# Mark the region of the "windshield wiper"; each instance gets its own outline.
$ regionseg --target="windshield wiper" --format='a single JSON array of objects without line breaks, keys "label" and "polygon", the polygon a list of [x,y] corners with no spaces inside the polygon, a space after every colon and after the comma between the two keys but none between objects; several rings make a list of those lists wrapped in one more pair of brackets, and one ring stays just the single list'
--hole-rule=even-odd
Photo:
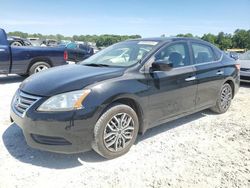
[{"label": "windshield wiper", "polygon": [[104,64],[100,64],[90,63],[88,64],[84,64],[82,65],[88,66],[101,67],[109,67],[111,65]]}]

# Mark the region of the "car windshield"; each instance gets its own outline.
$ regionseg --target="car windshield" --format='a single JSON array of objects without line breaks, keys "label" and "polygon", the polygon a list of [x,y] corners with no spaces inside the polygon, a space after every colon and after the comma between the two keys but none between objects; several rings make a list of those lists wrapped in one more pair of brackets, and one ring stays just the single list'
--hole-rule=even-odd
[{"label": "car windshield", "polygon": [[87,59],[80,63],[83,65],[92,66],[96,66],[100,65],[105,66],[126,67],[128,67],[135,64],[140,60],[159,43],[156,41],[127,41],[119,43],[118,43],[111,46],[107,48],[102,50],[96,54]]}]

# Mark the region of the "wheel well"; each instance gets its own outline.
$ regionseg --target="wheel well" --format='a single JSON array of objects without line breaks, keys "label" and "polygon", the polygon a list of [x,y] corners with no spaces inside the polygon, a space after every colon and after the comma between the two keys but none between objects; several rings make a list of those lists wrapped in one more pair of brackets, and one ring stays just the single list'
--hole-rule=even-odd
[{"label": "wheel well", "polygon": [[49,60],[51,59],[45,58],[41,58],[43,57],[39,58],[36,58],[32,60],[29,64],[28,69],[27,67],[26,73],[28,73],[32,65],[33,65],[38,62],[44,62],[48,63],[51,67],[53,66],[51,61]]},{"label": "wheel well", "polygon": [[134,100],[130,98],[122,98],[118,99],[112,102],[111,105],[115,103],[119,103],[127,105],[131,107],[136,113],[138,117],[139,123],[139,132],[143,132],[143,125],[142,110],[139,104]]},{"label": "wheel well", "polygon": [[234,82],[230,80],[228,80],[224,83],[227,83],[231,86],[233,94],[233,98],[234,98],[235,92]]}]

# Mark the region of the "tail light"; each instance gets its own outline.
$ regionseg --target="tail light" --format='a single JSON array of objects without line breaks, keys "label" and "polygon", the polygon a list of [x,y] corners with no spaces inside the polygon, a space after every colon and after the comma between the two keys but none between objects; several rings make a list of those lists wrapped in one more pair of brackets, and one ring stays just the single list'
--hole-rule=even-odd
[{"label": "tail light", "polygon": [[68,60],[68,52],[66,51],[64,51],[64,59],[65,61]]},{"label": "tail light", "polygon": [[240,64],[235,64],[236,69],[239,71],[240,71]]}]

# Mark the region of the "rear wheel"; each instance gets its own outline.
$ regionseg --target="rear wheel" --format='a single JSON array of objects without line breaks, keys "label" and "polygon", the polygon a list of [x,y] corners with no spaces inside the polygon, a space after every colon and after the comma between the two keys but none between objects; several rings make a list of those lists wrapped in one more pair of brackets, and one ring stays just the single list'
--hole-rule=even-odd
[{"label": "rear wheel", "polygon": [[38,62],[34,63],[30,68],[29,71],[29,75],[33,74],[46,70],[51,67],[47,62]]},{"label": "rear wheel", "polygon": [[23,46],[21,42],[17,41],[15,41],[11,43],[11,46]]},{"label": "rear wheel", "polygon": [[134,143],[136,139],[138,133],[139,125],[138,118],[136,112],[129,106],[122,104],[113,105],[100,117],[95,126],[94,133],[94,141],[92,145],[93,149],[98,153],[104,157],[110,159],[118,157],[128,152],[131,147]]},{"label": "rear wheel", "polygon": [[231,104],[232,96],[233,96],[232,93],[232,87],[229,85],[231,84],[225,83],[222,87],[220,91],[220,93],[216,102],[216,105],[212,108],[210,109],[213,111],[220,114],[223,113],[225,113],[227,111]]}]

